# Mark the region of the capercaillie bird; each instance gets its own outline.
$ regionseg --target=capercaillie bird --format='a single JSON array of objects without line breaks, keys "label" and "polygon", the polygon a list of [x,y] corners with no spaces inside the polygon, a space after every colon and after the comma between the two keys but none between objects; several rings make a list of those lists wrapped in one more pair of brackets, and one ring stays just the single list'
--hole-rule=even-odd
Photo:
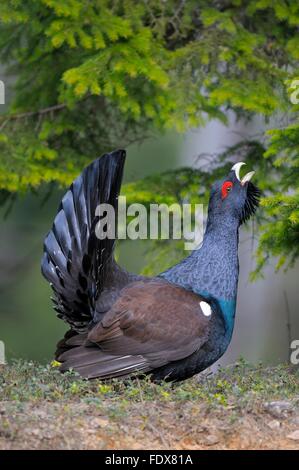
[{"label": "capercaillie bird", "polygon": [[51,229],[44,241],[44,254],[42,260],[42,273],[50,283],[54,293],[53,301],[59,317],[69,324],[70,328],[63,339],[57,345],[56,358],[61,364],[61,372],[72,368],[84,377],[104,379],[150,374],[153,380],[183,380],[207,368],[222,356],[229,344],[233,333],[236,305],[239,266],[238,261],[238,234],[240,225],[254,213],[258,205],[260,192],[250,180],[254,172],[247,173],[241,180],[240,173],[242,162],[235,164],[229,174],[211,187],[207,223],[202,246],[179,263],[157,276],[149,278],[129,273],[117,264],[113,256],[115,240],[97,238],[95,228],[100,219],[96,214],[96,207],[100,204],[110,204],[117,210],[118,200],[126,154],[123,149],[105,155],[91,163],[73,183],[63,198]]}]

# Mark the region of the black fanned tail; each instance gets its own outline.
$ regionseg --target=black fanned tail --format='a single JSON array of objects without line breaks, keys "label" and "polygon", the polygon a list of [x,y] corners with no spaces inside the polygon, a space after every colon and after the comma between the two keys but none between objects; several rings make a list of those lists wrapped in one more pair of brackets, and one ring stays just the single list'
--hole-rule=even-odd
[{"label": "black fanned tail", "polygon": [[42,274],[49,281],[54,292],[53,300],[58,316],[68,323],[78,332],[83,332],[91,320],[95,302],[101,291],[106,270],[113,258],[113,251],[115,240],[107,238],[101,240],[96,237],[95,230],[99,217],[95,215],[96,207],[100,204],[111,204],[115,209],[117,215],[117,203],[121,185],[124,164],[126,153],[122,150],[117,150],[98,159],[85,168],[81,175],[74,181],[64,196],[60,205],[51,230],[46,237],[44,243],[44,253],[41,266]]}]

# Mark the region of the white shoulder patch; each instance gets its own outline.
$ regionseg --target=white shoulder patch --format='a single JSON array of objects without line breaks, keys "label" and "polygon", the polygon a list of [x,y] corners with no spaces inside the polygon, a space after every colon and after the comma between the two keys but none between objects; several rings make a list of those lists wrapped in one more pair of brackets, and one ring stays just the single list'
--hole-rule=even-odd
[{"label": "white shoulder patch", "polygon": [[204,315],[208,317],[211,316],[212,312],[210,305],[206,302],[204,301],[200,301],[199,303],[201,308]]}]

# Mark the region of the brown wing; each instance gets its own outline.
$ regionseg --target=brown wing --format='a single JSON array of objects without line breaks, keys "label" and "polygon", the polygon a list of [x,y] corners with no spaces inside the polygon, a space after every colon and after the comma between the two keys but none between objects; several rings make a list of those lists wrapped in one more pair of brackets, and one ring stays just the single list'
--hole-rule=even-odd
[{"label": "brown wing", "polygon": [[61,356],[58,360],[65,361],[61,369],[65,370],[72,367],[83,375],[89,377],[99,377],[103,378],[127,375],[133,372],[147,372],[174,361],[187,357],[197,350],[207,341],[210,329],[210,318],[204,315],[199,303],[201,299],[198,295],[162,280],[155,279],[138,281],[123,289],[119,298],[105,316],[90,332],[88,336],[89,342],[95,344],[99,348],[81,347],[72,349]]}]

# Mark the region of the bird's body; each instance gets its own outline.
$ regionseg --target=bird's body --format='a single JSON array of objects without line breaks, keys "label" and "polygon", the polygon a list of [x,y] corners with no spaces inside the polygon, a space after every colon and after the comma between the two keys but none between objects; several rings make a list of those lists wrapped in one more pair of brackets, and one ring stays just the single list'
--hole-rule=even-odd
[{"label": "bird's body", "polygon": [[[56,356],[62,364],[61,371],[72,368],[87,378],[97,378],[125,377],[132,374],[151,374],[154,380],[183,380],[205,369],[215,362],[226,350],[233,332],[236,304],[238,277],[238,231],[240,224],[254,212],[258,202],[259,191],[248,181],[241,182],[237,172],[230,173],[229,180],[216,183],[211,194],[207,226],[202,246],[181,262],[153,279],[130,274],[118,266],[113,257],[114,241],[106,238],[101,240],[96,237],[96,229],[99,219],[96,215],[97,204],[110,204],[116,208],[125,157],[125,151],[116,151],[97,160],[83,171],[63,198],[52,228],[45,240],[42,272],[51,284],[55,294],[54,302],[59,316],[71,325],[71,329],[58,345]],[[227,186],[236,186],[228,196]]]}]

